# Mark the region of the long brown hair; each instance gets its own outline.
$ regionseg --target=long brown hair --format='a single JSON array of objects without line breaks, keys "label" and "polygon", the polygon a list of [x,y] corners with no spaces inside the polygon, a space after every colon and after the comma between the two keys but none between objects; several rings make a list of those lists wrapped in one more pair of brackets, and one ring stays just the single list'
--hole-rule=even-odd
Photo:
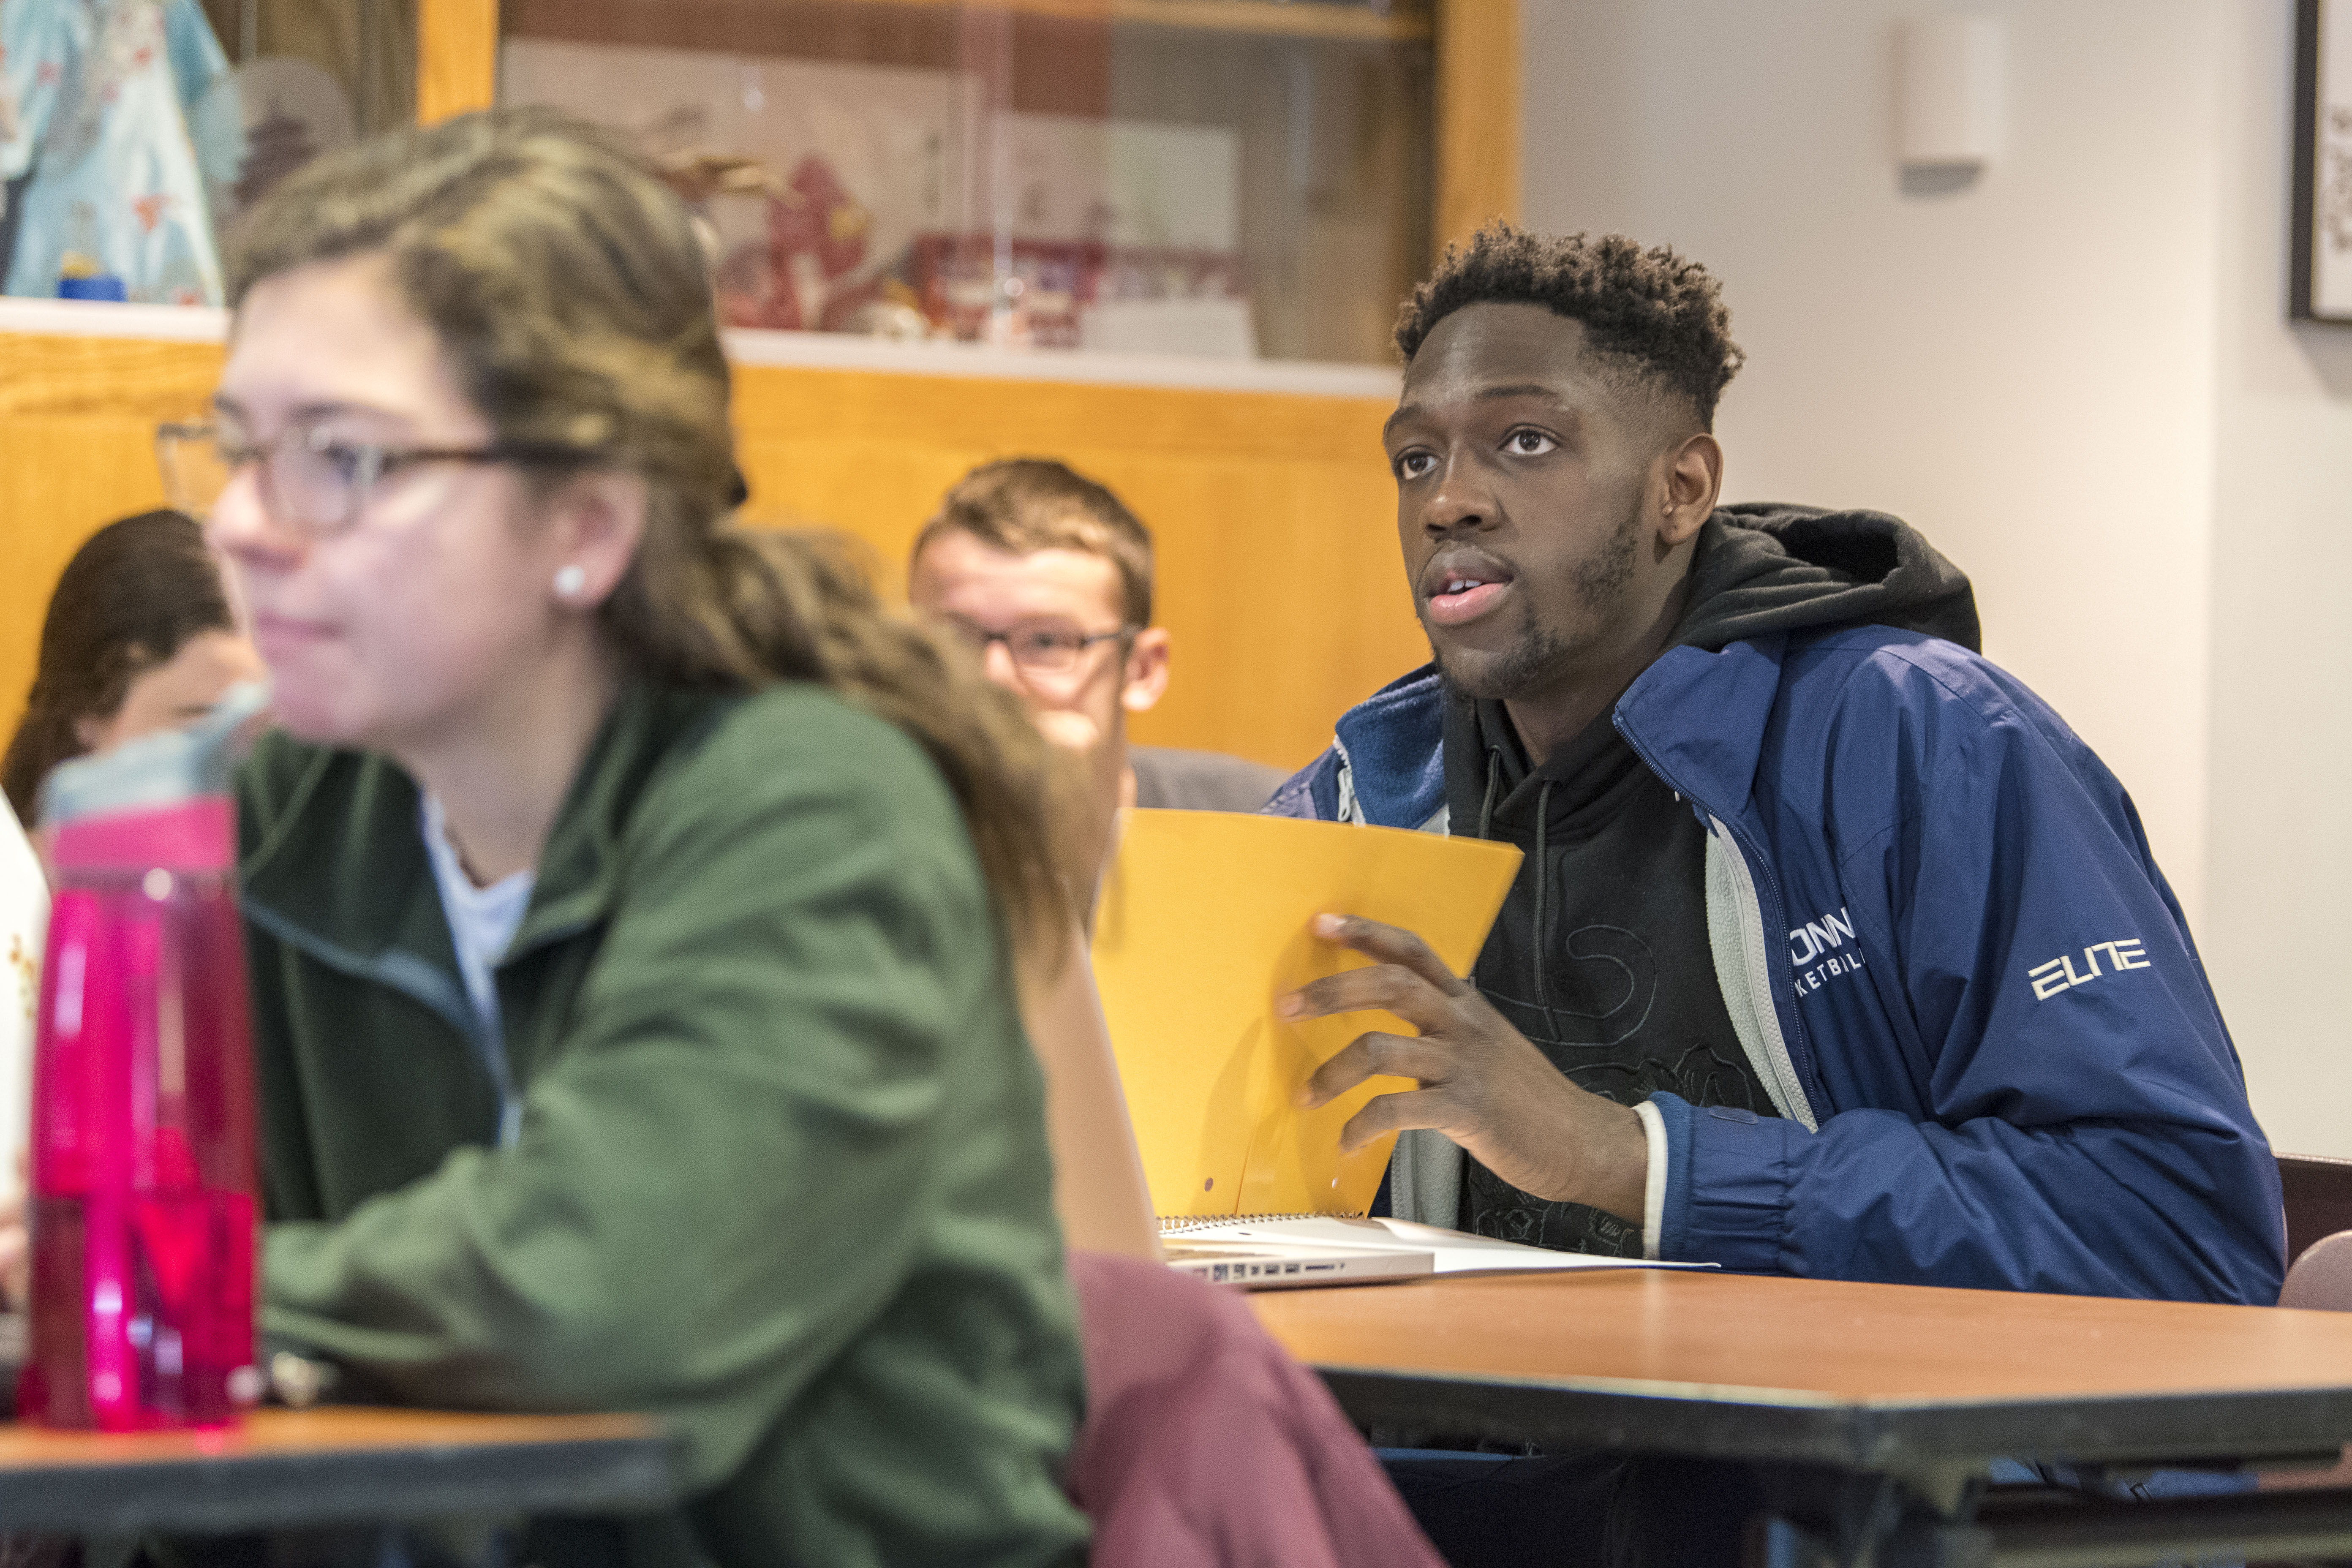
[{"label": "long brown hair", "polygon": [[683,204],[640,158],[608,133],[541,110],[497,110],[383,135],[311,162],[279,184],[231,233],[227,279],[233,309],[259,280],[306,264],[371,253],[386,258],[404,302],[436,336],[471,400],[504,441],[572,448],[590,463],[641,475],[649,490],[646,531],[634,564],[600,612],[606,634],[631,666],[663,681],[741,690],[781,679],[820,679],[921,743],[957,799],[979,861],[1016,941],[1030,954],[1056,950],[1074,908],[1052,828],[1058,769],[1018,703],[937,634],[885,615],[846,554],[801,536],[743,531],[728,521],[741,494],[730,416],[730,384],[704,254]]},{"label": "long brown hair", "polygon": [[21,823],[32,826],[40,783],[56,765],[84,752],[79,721],[110,719],[120,710],[136,676],[170,661],[191,638],[208,631],[235,628],[217,568],[195,520],[174,510],[155,510],[110,522],[90,537],[69,560],[52,595],[42,628],[36,676],[22,719],[0,764],[0,784]]}]

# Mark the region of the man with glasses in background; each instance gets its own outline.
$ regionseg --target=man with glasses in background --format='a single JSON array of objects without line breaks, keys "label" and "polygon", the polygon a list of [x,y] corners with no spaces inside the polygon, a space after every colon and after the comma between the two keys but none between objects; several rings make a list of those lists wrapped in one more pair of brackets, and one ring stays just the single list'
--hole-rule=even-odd
[{"label": "man with glasses in background", "polygon": [[951,489],[916,540],[910,562],[908,596],[915,610],[951,626],[973,644],[992,679],[1021,695],[1046,737],[1084,758],[1089,784],[1091,841],[1107,856],[1113,814],[1119,806],[1255,811],[1285,777],[1279,770],[1218,753],[1129,745],[1125,721],[1158,703],[1169,680],[1170,633],[1152,625],[1152,542],[1149,532],[1113,492],[1055,460],[1013,458],[975,468]]}]

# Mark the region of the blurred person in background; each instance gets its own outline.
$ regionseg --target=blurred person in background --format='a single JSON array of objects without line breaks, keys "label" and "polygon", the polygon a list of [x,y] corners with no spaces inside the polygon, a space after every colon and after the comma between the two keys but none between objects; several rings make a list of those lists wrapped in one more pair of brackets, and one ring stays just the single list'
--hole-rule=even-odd
[{"label": "blurred person in background", "polygon": [[25,1145],[30,1054],[48,905],[47,881],[26,835],[36,825],[40,784],[58,763],[202,718],[231,686],[263,674],[258,654],[236,626],[217,564],[195,520],[176,510],[153,510],[106,524],[77,551],[61,575],[44,619],[35,679],[25,710],[0,765],[0,1297],[13,1303],[24,1298],[25,1253],[18,1173]]},{"label": "blurred person in background", "polygon": [[39,784],[58,763],[203,717],[233,684],[262,675],[260,658],[236,625],[217,566],[196,521],[176,510],[156,510],[117,521],[100,529],[71,557],[53,594],[43,626],[35,682],[0,770],[0,786],[25,828],[35,826]]},{"label": "blurred person in background", "polygon": [[684,206],[632,153],[589,128],[521,110],[389,134],[304,165],[242,220],[229,266],[233,327],[208,443],[226,483],[208,512],[269,668],[277,721],[241,773],[242,855],[264,1150],[263,1326],[277,1348],[341,1368],[345,1391],[399,1403],[521,1410],[617,1409],[654,1415],[678,1438],[684,1503],[674,1512],[527,1532],[516,1562],[1050,1564],[1081,1560],[1088,1528],[1056,1480],[1084,1403],[1076,1313],[1053,1206],[1041,1074],[1019,1021],[1014,965],[1066,947],[1076,920],[1047,805],[1055,761],[1019,708],[930,631],[882,617],[862,582],[803,539],[739,531],[730,384],[703,258]]},{"label": "blurred person in background", "polygon": [[1170,681],[1170,634],[1153,624],[1153,544],[1150,533],[1115,493],[1055,460],[1021,457],[973,468],[950,490],[916,541],[910,559],[908,597],[915,610],[950,625],[980,652],[989,679],[1020,695],[1047,739],[1081,757],[1090,798],[1083,836],[1098,867],[1108,856],[1112,815],[1122,806],[1255,812],[1286,777],[1279,769],[1215,752],[1130,745],[1126,719],[1155,707]]}]

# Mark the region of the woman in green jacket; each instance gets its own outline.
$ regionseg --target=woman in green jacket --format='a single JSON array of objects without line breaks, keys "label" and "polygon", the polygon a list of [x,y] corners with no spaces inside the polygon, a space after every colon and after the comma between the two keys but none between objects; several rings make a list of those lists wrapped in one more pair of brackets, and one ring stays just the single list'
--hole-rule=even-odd
[{"label": "woman in green jacket", "polygon": [[266,1136],[265,1331],[341,1366],[350,1387],[403,1402],[485,1408],[642,1410],[680,1434],[689,1501],[679,1512],[540,1539],[520,1561],[1034,1564],[1082,1555],[1087,1527],[1055,1483],[1084,1397],[1074,1312],[1052,1206],[1039,1073],[1018,1020],[1011,954],[1050,946],[1071,915],[1049,848],[1044,750],[1016,708],[919,631],[880,617],[855,578],[804,544],[738,533],[728,385],[702,255],[683,205],[627,152],[549,116],[500,111],[383,138],[311,163],[278,186],[234,237],[232,336],[211,437],[230,477],[209,523],[241,582],[280,722],[245,773],[242,867]]}]

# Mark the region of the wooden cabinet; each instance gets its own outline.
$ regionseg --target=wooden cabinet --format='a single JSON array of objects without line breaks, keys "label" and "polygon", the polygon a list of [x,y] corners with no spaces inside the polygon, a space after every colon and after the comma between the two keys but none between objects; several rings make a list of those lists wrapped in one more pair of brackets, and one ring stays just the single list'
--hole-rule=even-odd
[{"label": "wooden cabinet", "polygon": [[[729,338],[738,370],[738,420],[755,523],[835,526],[866,542],[885,592],[897,595],[908,543],[947,485],[972,463],[1010,454],[1057,455],[1118,490],[1158,535],[1162,618],[1174,637],[1174,672],[1168,699],[1136,726],[1146,742],[1219,748],[1281,765],[1307,761],[1346,706],[1426,658],[1397,563],[1391,489],[1377,441],[1394,393],[1393,372],[1376,366],[1190,363],[751,331]],[[163,500],[151,447],[154,423],[200,413],[217,373],[225,321],[208,310],[0,300],[0,726],[12,727],[32,675],[39,622],[58,571],[92,529]],[[1162,23],[1244,32],[1255,26],[1418,29],[1434,41],[1437,139],[1432,211],[1445,235],[1517,210],[1517,0],[1441,0],[1433,10],[1380,15],[1298,0],[1022,0],[1021,13],[1095,20],[1148,10]],[[418,114],[429,120],[478,107],[494,94],[499,31],[498,7],[479,0],[416,0]],[[864,8],[922,10],[929,0],[856,0]]]},{"label": "wooden cabinet", "polygon": [[[1143,21],[1230,33],[1432,42],[1436,64],[1433,250],[1465,236],[1490,217],[1519,217],[1521,166],[1520,0],[1408,0],[1382,8],[1319,4],[1317,0],[1011,0],[993,7],[953,5],[953,0],[857,0],[857,4],[886,9],[998,11],[1066,18]],[[496,98],[499,7],[496,0],[416,0],[419,32],[417,116],[427,122],[492,104]],[[792,0],[770,0],[767,5],[741,7],[775,13],[793,10]],[[576,5],[573,0],[535,0],[581,10],[615,9],[602,3]],[[667,0],[641,0],[646,7],[667,8]]]},{"label": "wooden cabinet", "polygon": [[[505,0],[499,19],[499,100],[548,105],[612,127],[673,167],[694,170],[728,325],[1237,358],[1387,364],[1397,302],[1426,271],[1442,227],[1484,217],[1516,178],[1514,83],[1513,0],[1477,0],[1440,9],[1416,0]],[[1441,160],[1436,115],[1443,99],[1460,111],[1462,156]]]}]

